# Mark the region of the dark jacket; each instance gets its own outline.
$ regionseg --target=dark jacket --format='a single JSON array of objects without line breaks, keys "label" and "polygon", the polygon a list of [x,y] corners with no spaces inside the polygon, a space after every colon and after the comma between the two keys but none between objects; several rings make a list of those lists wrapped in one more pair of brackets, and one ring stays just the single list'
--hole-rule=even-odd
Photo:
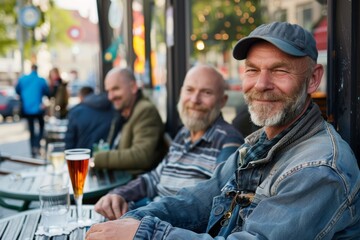
[{"label": "dark jacket", "polygon": [[93,143],[98,143],[101,139],[106,140],[111,124],[112,119],[115,113],[111,103],[107,98],[106,94],[100,94],[98,95],[92,94],[84,98],[84,100],[69,111],[68,116],[68,127],[65,138],[66,149],[73,148],[87,148],[92,149]]}]

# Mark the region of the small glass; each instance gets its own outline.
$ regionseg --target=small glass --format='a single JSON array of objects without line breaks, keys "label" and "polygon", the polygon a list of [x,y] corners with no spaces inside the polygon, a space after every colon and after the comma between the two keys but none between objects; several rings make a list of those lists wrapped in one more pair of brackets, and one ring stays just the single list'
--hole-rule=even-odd
[{"label": "small glass", "polygon": [[65,158],[67,163],[69,174],[72,184],[76,206],[77,211],[76,212],[76,217],[77,221],[80,225],[85,223],[82,213],[82,207],[83,191],[85,182],[89,167],[89,162],[91,149],[84,149],[78,148],[80,149],[73,149],[65,150]]},{"label": "small glass", "polygon": [[64,155],[65,147],[65,143],[63,142],[55,142],[51,143],[48,143],[47,148],[47,156],[48,162],[49,160],[53,167],[53,173],[56,174],[61,174],[63,171],[63,169],[65,161],[65,153]]},{"label": "small glass", "polygon": [[67,216],[69,211],[70,199],[69,194],[69,190],[68,186],[59,185],[58,183],[54,185],[44,185],[39,188],[39,196],[42,220],[42,226],[45,233],[50,234],[61,234],[65,228],[67,223]]}]

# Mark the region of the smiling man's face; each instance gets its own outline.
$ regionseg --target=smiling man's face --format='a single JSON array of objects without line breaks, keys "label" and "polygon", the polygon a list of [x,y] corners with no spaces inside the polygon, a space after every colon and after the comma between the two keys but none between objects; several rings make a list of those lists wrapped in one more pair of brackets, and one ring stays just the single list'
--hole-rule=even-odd
[{"label": "smiling man's face", "polygon": [[252,121],[259,126],[279,126],[284,125],[290,122],[298,116],[304,108],[308,94],[307,89],[309,75],[307,57],[294,57],[284,53],[270,43],[263,42],[256,44],[250,48],[245,63],[245,73],[243,79],[243,88],[245,99],[248,103]]},{"label": "smiling man's face", "polygon": [[226,102],[226,98],[224,95],[223,79],[220,80],[213,71],[206,67],[196,67],[189,71],[185,78],[181,91],[180,99],[178,105],[178,109],[180,117],[183,123],[189,130],[193,131],[206,130],[215,120],[219,116],[221,109]]}]

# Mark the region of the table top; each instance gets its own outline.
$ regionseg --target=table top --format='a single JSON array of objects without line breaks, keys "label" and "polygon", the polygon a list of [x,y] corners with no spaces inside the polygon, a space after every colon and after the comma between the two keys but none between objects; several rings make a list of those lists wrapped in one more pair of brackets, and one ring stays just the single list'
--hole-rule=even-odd
[{"label": "table top", "polygon": [[[35,234],[42,222],[41,219],[41,209],[35,209],[33,210],[28,210],[0,220],[0,239],[9,240],[17,239],[40,240],[45,239],[49,240],[54,239],[61,240],[74,239],[79,240],[85,238],[85,234],[88,228],[86,227],[78,228],[72,231],[67,235],[64,234],[62,235],[50,237],[43,235],[37,235]],[[102,222],[106,219],[98,214],[93,210],[93,206],[89,205],[83,205],[83,213],[86,218],[92,220],[92,222]],[[75,216],[75,206],[71,206],[69,213],[70,217]]]},{"label": "table top", "polygon": [[[70,178],[65,166],[63,173],[59,175],[52,174],[52,165],[30,167],[25,170],[3,176],[0,176],[0,198],[16,199],[26,201],[38,201],[39,197],[38,191],[40,186],[44,185],[60,183],[69,186],[69,191],[71,195],[73,194]],[[130,173],[124,171],[120,171],[100,169],[94,169],[90,168],[85,183],[83,200],[97,198],[105,194],[110,190],[116,187],[127,183],[132,177]]]}]

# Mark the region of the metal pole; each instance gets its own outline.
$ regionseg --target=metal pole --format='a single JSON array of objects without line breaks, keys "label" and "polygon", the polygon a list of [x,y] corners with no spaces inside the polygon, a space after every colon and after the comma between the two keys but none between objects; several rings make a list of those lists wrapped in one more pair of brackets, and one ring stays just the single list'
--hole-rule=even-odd
[{"label": "metal pole", "polygon": [[109,7],[111,2],[107,1],[97,0],[97,9],[99,21],[100,44],[101,49],[100,64],[101,66],[99,75],[100,83],[100,91],[104,91],[104,78],[109,70],[113,67],[111,62],[105,62],[103,58],[104,58],[104,53],[108,46],[110,46],[111,42],[112,42],[113,34],[112,30],[108,22],[108,15]]},{"label": "metal pole", "polygon": [[[20,72],[20,76],[24,74],[24,35],[25,31],[24,27],[20,24],[18,24],[18,32],[17,36],[19,45],[20,55],[20,66],[21,64]],[[17,10],[18,16],[20,15],[20,11],[24,5],[23,0],[17,0]]]},{"label": "metal pole", "polygon": [[170,40],[167,40],[167,113],[166,131],[173,137],[175,136],[181,124],[176,107],[181,87],[187,71],[189,69],[190,41],[190,12],[191,0],[167,0],[167,16],[167,21],[173,21],[173,32],[167,33],[173,36],[168,36]]}]

